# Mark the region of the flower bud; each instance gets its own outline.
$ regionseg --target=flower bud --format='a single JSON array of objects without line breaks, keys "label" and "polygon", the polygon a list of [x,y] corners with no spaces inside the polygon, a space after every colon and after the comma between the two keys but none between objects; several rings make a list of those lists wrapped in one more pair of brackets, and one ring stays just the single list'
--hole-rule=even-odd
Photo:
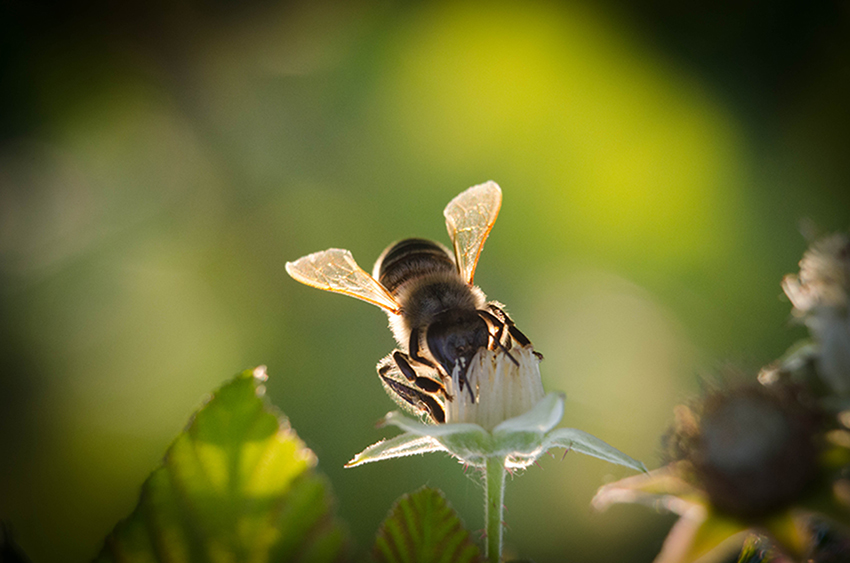
[{"label": "flower bud", "polygon": [[850,238],[844,234],[834,234],[812,244],[800,262],[800,271],[798,275],[788,274],[782,281],[784,291],[794,306],[793,314],[807,325],[817,346],[816,364],[820,377],[838,394],[850,394],[850,316],[848,312],[848,296],[850,292]]},{"label": "flower bud", "polygon": [[711,394],[689,412],[674,430],[671,442],[676,448],[674,455],[691,463],[698,486],[706,492],[713,507],[722,512],[741,518],[759,517],[788,505],[800,497],[817,476],[818,448],[816,436],[819,425],[818,415],[800,403],[793,388],[776,386],[769,388],[759,385],[749,385]]}]

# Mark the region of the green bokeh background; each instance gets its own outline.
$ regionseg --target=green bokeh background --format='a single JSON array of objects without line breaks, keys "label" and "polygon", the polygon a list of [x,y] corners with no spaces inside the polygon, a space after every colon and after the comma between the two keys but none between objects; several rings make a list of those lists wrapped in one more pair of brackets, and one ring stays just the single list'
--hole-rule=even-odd
[{"label": "green bokeh background", "polygon": [[[800,221],[821,232],[847,228],[850,197],[850,15],[844,2],[781,3],[756,0],[699,7],[659,0],[638,3],[472,2],[401,4],[383,1],[211,4],[183,0],[121,5],[5,2],[0,9],[0,512],[35,563],[88,561],[117,520],[131,512],[141,484],[204,395],[242,369],[267,364],[269,395],[320,459],[355,541],[364,550],[394,499],[425,484],[443,489],[470,529],[482,529],[482,485],[452,460],[438,454],[343,470],[345,461],[389,432],[373,425],[393,404],[380,388],[373,365],[394,346],[382,311],[360,302],[306,288],[287,278],[284,262],[327,247],[348,247],[366,270],[388,242],[411,235],[447,241],[441,211],[450,198],[469,186],[493,178],[505,191],[502,212],[479,263],[476,280],[490,297],[503,302],[544,356],[544,385],[568,393],[566,424],[587,430],[653,467],[673,408],[730,363],[751,375],[805,333],[791,324],[779,283],[805,250]],[[674,518],[629,505],[594,514],[588,504],[596,488],[628,471],[570,454],[562,461],[548,458],[507,484],[507,551],[539,561],[651,561]]]}]

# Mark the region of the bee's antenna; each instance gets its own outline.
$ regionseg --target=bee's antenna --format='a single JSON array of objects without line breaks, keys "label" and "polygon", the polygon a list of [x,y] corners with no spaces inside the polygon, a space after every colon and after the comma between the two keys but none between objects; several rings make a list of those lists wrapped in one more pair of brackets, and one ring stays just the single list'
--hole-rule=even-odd
[{"label": "bee's antenna", "polygon": [[517,359],[510,353],[509,349],[505,347],[505,346],[502,342],[498,341],[497,341],[498,345],[505,353],[508,358],[518,367],[519,367],[519,363]]}]

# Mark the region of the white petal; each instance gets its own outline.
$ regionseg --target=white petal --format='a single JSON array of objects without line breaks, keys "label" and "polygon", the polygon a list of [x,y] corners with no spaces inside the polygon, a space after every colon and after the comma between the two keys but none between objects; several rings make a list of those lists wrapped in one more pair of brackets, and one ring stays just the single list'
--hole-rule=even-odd
[{"label": "white petal", "polygon": [[563,417],[565,397],[563,393],[550,393],[534,405],[531,410],[519,416],[504,421],[495,427],[492,433],[496,436],[512,432],[535,432],[546,433],[557,425]]}]

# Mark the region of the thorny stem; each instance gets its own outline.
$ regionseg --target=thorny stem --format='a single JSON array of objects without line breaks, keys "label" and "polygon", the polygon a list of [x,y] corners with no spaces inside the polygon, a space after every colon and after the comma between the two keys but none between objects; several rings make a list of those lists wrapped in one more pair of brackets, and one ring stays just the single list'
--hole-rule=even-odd
[{"label": "thorny stem", "polygon": [[506,473],[505,464],[505,458],[501,456],[487,457],[484,479],[486,503],[485,504],[486,544],[486,556],[489,563],[499,563],[501,559],[502,548],[503,526],[504,493]]}]

